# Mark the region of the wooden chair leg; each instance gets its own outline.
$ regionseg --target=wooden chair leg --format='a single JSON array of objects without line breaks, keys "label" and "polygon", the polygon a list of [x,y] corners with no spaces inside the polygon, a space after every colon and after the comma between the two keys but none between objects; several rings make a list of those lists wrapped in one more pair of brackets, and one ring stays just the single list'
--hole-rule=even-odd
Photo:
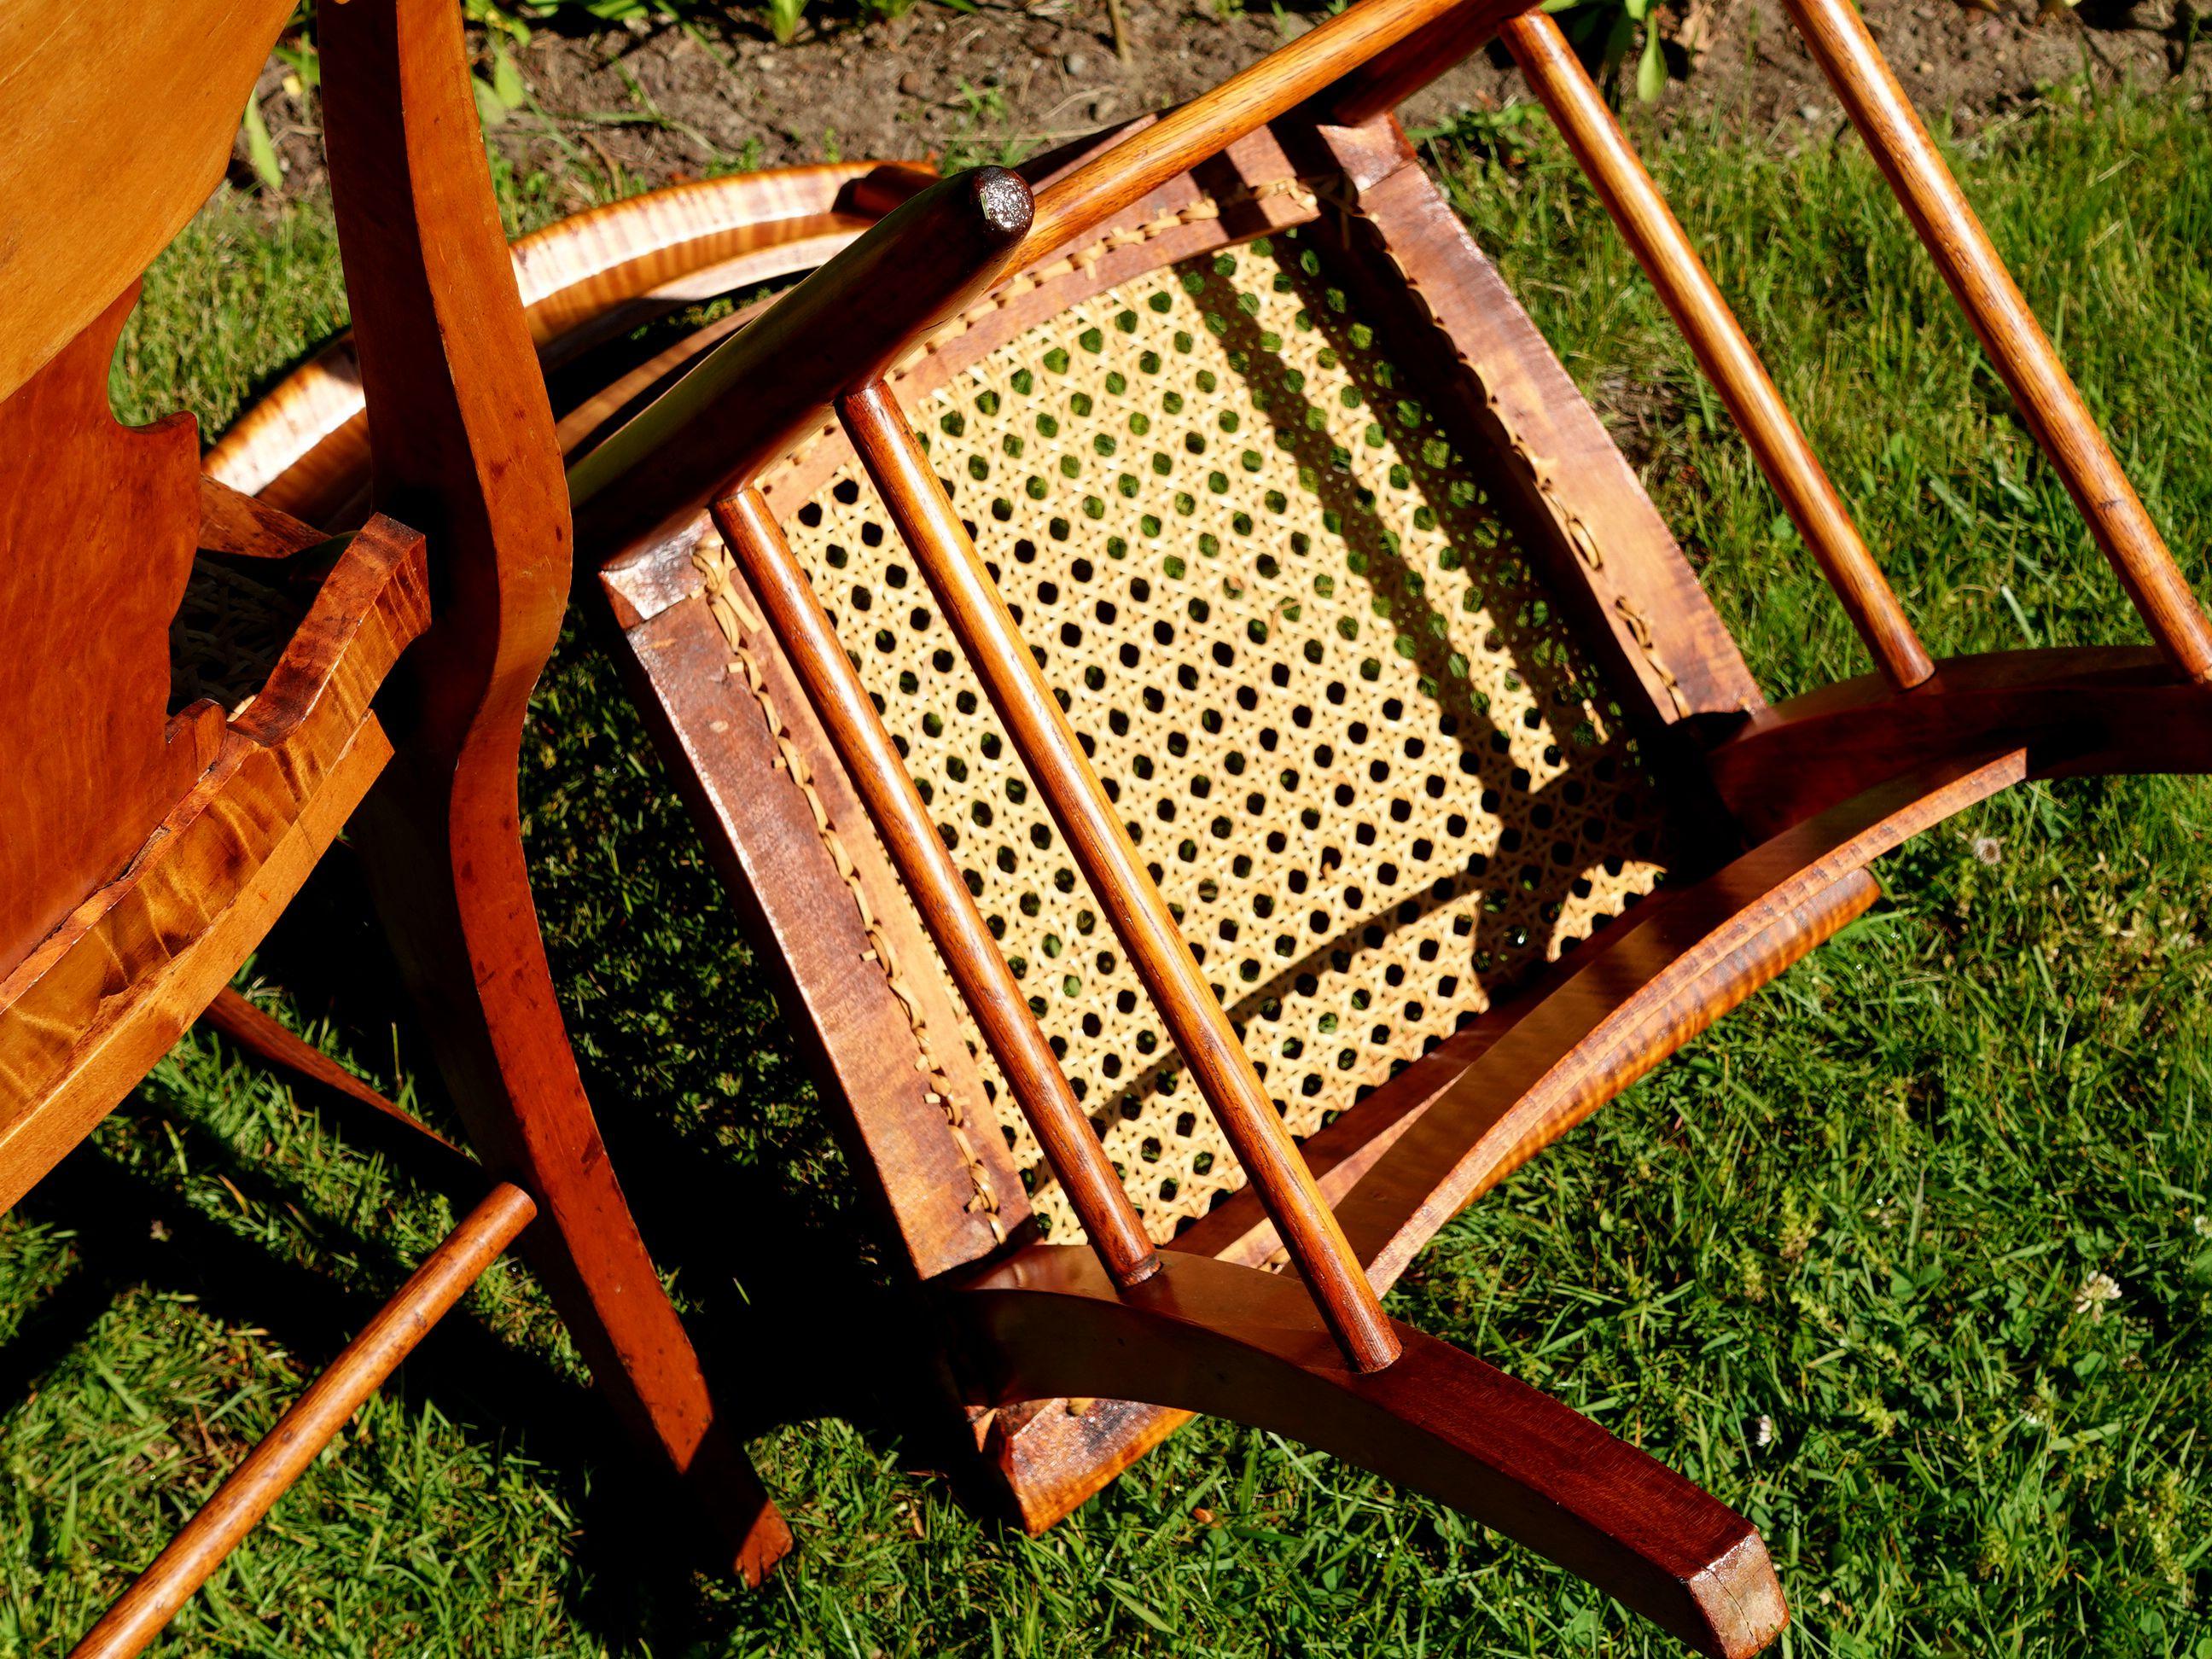
[{"label": "wooden chair leg", "polygon": [[1403,1352],[1391,1367],[1362,1374],[1347,1364],[1300,1284],[1285,1277],[1169,1249],[1152,1279],[1119,1292],[1087,1249],[1038,1245],[948,1291],[945,1299],[976,1370],[976,1403],[1001,1406],[1039,1397],[1107,1396],[1217,1414],[1288,1435],[1432,1496],[1554,1560],[1705,1654],[1741,1659],[1767,1645],[1788,1622],[1786,1603],[1764,1544],[1750,1523],[1687,1480],[1549,1396],[1415,1328],[1393,1322]]},{"label": "wooden chair leg", "polygon": [[731,1568],[755,1586],[793,1545],[787,1525],[767,1497],[732,1425],[717,1419],[699,1360],[659,1281],[601,1141],[568,1041],[538,932],[518,834],[514,754],[477,756],[471,750],[453,765],[418,753],[393,766],[356,819],[373,892],[471,1142],[489,1174],[514,1181],[536,1198],[547,1225],[533,1230],[524,1248],[624,1426],[674,1474],[710,1530],[717,1569]]}]

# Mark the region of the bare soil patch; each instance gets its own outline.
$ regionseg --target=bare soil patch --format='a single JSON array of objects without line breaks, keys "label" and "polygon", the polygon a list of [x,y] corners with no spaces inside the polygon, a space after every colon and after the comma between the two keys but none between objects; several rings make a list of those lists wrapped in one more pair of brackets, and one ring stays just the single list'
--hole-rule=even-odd
[{"label": "bare soil patch", "polygon": [[[777,46],[742,18],[694,31],[670,25],[566,35],[543,29],[519,59],[536,102],[492,130],[494,143],[520,167],[582,179],[617,173],[626,191],[703,172],[839,159],[936,155],[958,162],[1024,153],[1193,95],[1312,23],[1315,13],[1221,10],[1212,0],[1124,0],[1130,33],[1126,62],[1112,48],[1104,0],[1042,0],[1032,5],[994,4],[969,15],[926,3],[888,23],[809,25],[793,44]],[[1867,0],[1869,17],[1923,117],[1967,131],[2068,82],[2153,88],[2179,76],[2199,93],[2212,82],[2212,38],[2187,52],[2191,0],[2086,0],[2079,10],[2039,17],[2033,0],[1975,8],[1953,0]],[[1843,122],[1836,101],[1789,26],[1778,0],[1668,0],[1661,21],[1674,77],[1659,105],[1632,107],[1634,124],[1664,131],[1691,124],[1797,142],[1826,142]],[[286,195],[319,189],[322,173],[314,105],[273,61],[263,84],[264,113],[286,165]],[[1401,112],[1411,127],[1443,121],[1462,110],[1496,109],[1524,94],[1510,62],[1498,52],[1459,65]]]}]

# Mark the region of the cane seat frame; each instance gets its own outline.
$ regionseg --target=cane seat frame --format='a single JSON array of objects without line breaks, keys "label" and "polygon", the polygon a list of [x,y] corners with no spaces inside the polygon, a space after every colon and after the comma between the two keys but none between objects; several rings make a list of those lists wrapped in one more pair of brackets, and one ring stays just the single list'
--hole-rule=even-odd
[{"label": "cane seat frame", "polygon": [[[1447,1218],[1876,901],[1870,861],[1950,814],[2027,778],[2212,767],[2212,632],[1872,41],[1844,0],[1791,0],[1790,11],[2147,623],[2153,645],[1931,659],[1711,280],[1550,20],[1509,3],[1366,0],[1210,94],[1005,176],[858,166],[680,188],[534,238],[547,355],[714,287],[718,270],[811,277],[672,347],[564,418],[581,542],[601,571],[640,702],[738,906],[774,963],[913,1275],[936,1297],[947,1366],[987,1467],[1025,1525],[1049,1526],[1197,1410],[1279,1429],[1432,1493],[1544,1551],[1706,1652],[1754,1652],[1787,1618],[1763,1545],[1740,1516],[1559,1405],[1382,1315],[1376,1300]],[[1869,651],[1875,673],[1771,708],[1634,476],[1497,274],[1423,173],[1388,111],[1449,62],[1496,38],[1511,51],[1677,321]],[[310,369],[276,401],[312,413],[313,453],[248,420],[224,465],[329,492],[349,477],[344,380]]]}]

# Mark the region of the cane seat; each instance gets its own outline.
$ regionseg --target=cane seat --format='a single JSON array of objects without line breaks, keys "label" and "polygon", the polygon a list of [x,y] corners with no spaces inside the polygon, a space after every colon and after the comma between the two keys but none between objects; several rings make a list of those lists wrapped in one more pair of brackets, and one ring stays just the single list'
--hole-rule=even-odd
[{"label": "cane seat", "polygon": [[[1668,817],[1614,697],[1452,441],[1329,276],[1322,251],[1294,230],[1158,270],[1085,299],[964,368],[913,413],[936,466],[1202,964],[1295,1136],[1304,1138],[1649,892],[1667,866]],[[1172,1047],[969,665],[856,465],[848,462],[790,515],[787,533],[874,696],[944,837],[1156,1240],[1168,1241],[1243,1181],[1218,1124],[1182,1081]],[[1029,1127],[986,1058],[984,1079],[1014,1163],[1055,1241],[1081,1237]],[[726,583],[729,555],[709,536],[697,556],[710,583]]]}]

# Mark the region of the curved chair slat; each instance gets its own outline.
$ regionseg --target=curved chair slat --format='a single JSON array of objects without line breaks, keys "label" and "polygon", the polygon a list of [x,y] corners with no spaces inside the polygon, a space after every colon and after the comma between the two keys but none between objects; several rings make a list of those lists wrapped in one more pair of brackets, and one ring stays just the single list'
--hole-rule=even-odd
[{"label": "curved chair slat", "polygon": [[1431,1496],[1555,1561],[1704,1653],[1737,1659],[1762,1649],[1787,1623],[1786,1606],[1765,1546],[1750,1523],[1671,1469],[1538,1390],[1416,1328],[1393,1322],[1402,1351],[1392,1366],[1368,1374],[1349,1368],[1297,1281],[1253,1268],[1170,1252],[1154,1277],[1120,1293],[1088,1251],[1042,1245],[945,1290],[940,1300],[990,1407],[1095,1389],[1165,1407],[1218,1414],[1291,1437]]}]

